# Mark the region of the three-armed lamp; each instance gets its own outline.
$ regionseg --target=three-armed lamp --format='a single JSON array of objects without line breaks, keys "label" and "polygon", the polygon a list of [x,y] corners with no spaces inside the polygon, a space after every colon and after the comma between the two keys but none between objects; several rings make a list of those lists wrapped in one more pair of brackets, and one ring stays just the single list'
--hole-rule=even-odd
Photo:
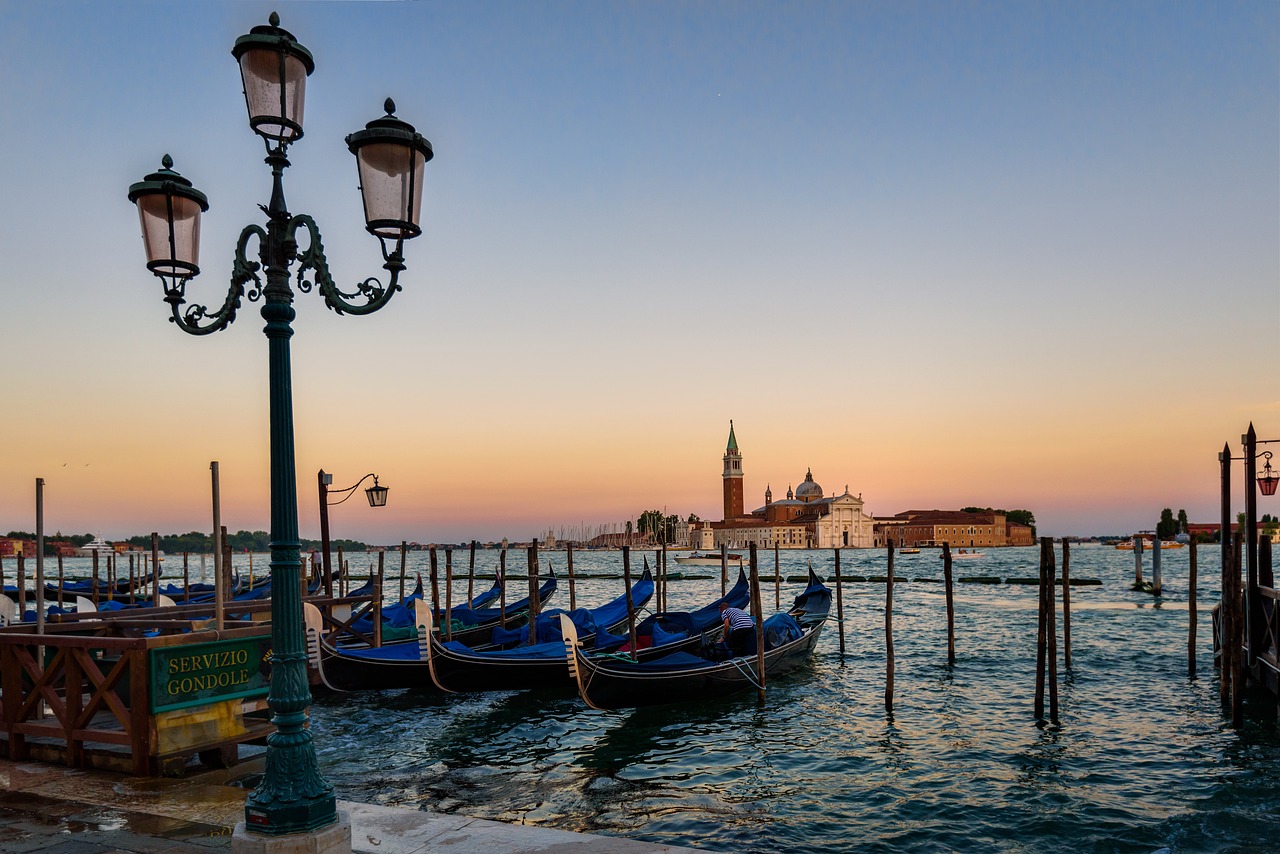
[{"label": "three-armed lamp", "polygon": [[[306,80],[316,67],[311,53],[282,27],[274,11],[266,24],[237,39],[231,52],[239,65],[250,128],[263,139],[273,182],[264,225],[246,225],[237,242],[229,289],[220,308],[186,304],[186,287],[199,273],[200,216],[209,208],[207,197],[174,169],[171,157],[164,155],[161,169],[129,187],[128,197],[138,208],[148,271],[160,278],[173,322],[190,335],[205,335],[229,327],[244,297],[261,302],[269,351],[270,442],[271,477],[272,671],[268,701],[276,731],[269,737],[263,781],[246,799],[246,826],[251,832],[273,835],[319,830],[337,819],[333,787],[320,774],[306,721],[310,698],[305,670],[306,651],[302,609],[290,355],[295,291],[318,290],[327,306],[339,314],[369,314],[381,309],[400,288],[398,277],[404,269],[403,242],[423,233],[420,221],[425,164],[434,156],[430,143],[396,115],[393,101],[385,100],[385,115],[345,138],[356,159],[367,230],[379,239],[388,282],[369,277],[356,283],[351,293],[340,290],[330,275],[318,227],[310,215],[290,213],[284,200],[283,179],[289,145],[302,138]],[[372,506],[385,506],[387,489],[376,484],[365,491]],[[298,231],[305,231],[305,249],[298,246]],[[247,250],[257,240],[256,260]]]}]

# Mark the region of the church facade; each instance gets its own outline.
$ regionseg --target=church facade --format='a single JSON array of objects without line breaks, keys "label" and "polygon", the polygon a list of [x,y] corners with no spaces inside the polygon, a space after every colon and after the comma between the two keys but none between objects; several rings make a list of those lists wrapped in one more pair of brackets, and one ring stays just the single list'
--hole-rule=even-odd
[{"label": "church facade", "polygon": [[861,495],[853,495],[847,486],[842,494],[827,496],[808,470],[801,484],[793,491],[789,486],[785,498],[774,502],[770,485],[764,491],[764,505],[750,512],[745,512],[742,458],[731,421],[730,432],[723,459],[722,482],[724,517],[721,521],[696,523],[689,531],[689,545],[697,549],[744,548],[754,543],[760,548],[799,548],[872,547],[874,543],[874,521],[865,511]]}]

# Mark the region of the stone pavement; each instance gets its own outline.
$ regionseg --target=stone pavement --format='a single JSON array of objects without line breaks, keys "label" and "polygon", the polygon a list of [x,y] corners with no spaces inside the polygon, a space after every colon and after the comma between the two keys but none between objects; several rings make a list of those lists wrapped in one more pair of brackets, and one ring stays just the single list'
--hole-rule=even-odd
[{"label": "stone pavement", "polygon": [[[217,850],[230,850],[233,825],[242,820],[245,790],[227,783],[254,771],[254,762],[180,779],[137,778],[109,772],[71,769],[62,766],[0,759],[0,852],[63,854],[205,854]],[[664,854],[691,850],[615,837],[596,836],[413,810],[340,801],[337,808],[347,814],[352,826],[352,850],[361,854],[424,854],[428,851],[447,850],[453,854],[518,854],[538,852],[620,854]]]}]

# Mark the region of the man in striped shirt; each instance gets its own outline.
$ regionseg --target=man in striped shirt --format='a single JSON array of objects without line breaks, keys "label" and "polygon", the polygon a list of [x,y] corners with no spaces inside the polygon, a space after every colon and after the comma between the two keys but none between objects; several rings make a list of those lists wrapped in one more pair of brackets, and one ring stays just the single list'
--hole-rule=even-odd
[{"label": "man in striped shirt", "polygon": [[724,639],[733,657],[755,653],[755,622],[751,615],[738,608],[732,607],[722,602],[720,606],[721,615],[724,622]]}]

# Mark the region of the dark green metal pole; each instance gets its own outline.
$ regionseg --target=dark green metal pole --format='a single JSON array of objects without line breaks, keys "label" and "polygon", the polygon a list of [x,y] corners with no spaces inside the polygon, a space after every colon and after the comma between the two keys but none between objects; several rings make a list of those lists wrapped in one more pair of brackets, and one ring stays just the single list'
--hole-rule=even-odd
[{"label": "dark green metal pole", "polygon": [[274,176],[267,244],[264,249],[267,280],[261,312],[269,345],[271,498],[272,660],[268,703],[276,730],[268,737],[265,773],[260,785],[248,796],[245,807],[247,828],[271,835],[313,831],[337,820],[334,789],[320,774],[310,732],[305,726],[311,698],[305,667],[306,652],[300,588],[301,568],[297,502],[290,357],[291,323],[295,317],[288,273],[289,257],[284,248],[285,227],[289,218],[284,202],[280,176],[288,162],[281,153],[267,158]]}]

